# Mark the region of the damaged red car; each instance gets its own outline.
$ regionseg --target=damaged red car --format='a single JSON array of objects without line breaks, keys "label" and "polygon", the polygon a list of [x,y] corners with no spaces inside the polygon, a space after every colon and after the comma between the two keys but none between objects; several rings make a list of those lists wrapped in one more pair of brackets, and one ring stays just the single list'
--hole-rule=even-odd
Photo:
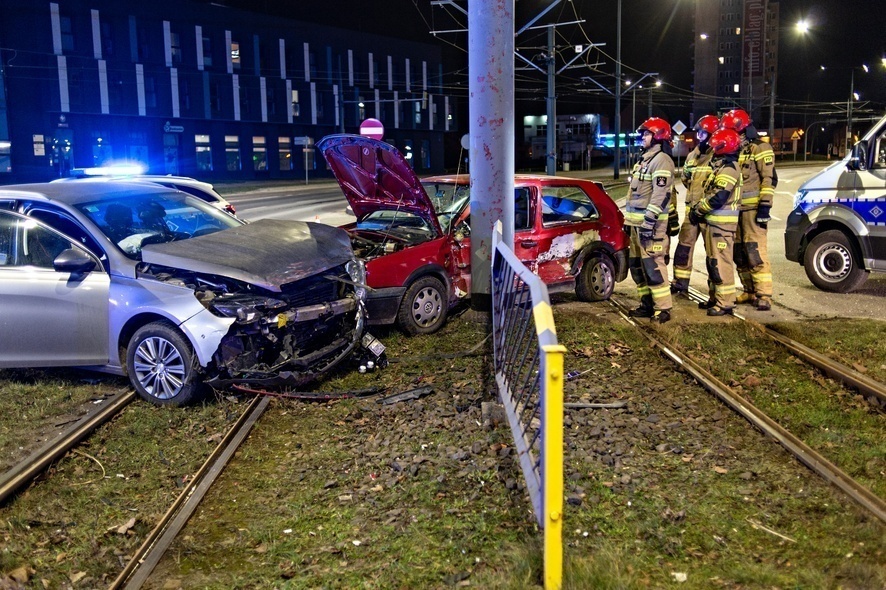
[{"label": "damaged red car", "polygon": [[[366,297],[368,324],[395,324],[407,334],[433,333],[442,327],[451,308],[471,294],[470,200],[471,184],[467,175],[437,176],[419,179],[401,153],[392,145],[362,136],[342,134],[324,137],[317,145],[339,183],[357,219],[355,223],[342,226],[350,235],[355,254],[366,262],[367,284],[372,289]],[[622,229],[624,216],[599,183],[573,178],[523,174],[515,176],[515,254],[535,273],[543,279],[551,292],[574,290],[581,301],[608,300],[616,283],[627,277],[628,238]]]}]

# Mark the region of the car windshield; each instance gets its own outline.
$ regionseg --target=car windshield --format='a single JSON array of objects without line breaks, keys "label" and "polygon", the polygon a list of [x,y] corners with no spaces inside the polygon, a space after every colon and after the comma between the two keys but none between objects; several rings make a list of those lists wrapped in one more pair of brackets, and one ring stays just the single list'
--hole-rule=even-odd
[{"label": "car windshield", "polygon": [[108,199],[78,204],[77,208],[102,230],[129,258],[140,260],[142,246],[154,243],[161,243],[192,238],[241,225],[243,222],[192,196],[179,192],[170,191],[151,193],[123,199]]},{"label": "car windshield", "polygon": [[422,185],[433,206],[440,225],[444,233],[448,231],[451,224],[459,215],[470,201],[470,185],[451,182],[423,182]]}]

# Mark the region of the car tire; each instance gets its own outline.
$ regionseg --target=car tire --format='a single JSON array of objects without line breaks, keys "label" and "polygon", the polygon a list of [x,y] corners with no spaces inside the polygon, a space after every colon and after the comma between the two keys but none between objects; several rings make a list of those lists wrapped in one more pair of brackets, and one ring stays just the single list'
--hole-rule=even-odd
[{"label": "car tire", "polygon": [[138,329],[131,338],[126,351],[126,369],[131,383],[139,395],[145,400],[157,405],[183,406],[199,401],[203,396],[205,389],[199,373],[195,355],[190,344],[181,332],[166,322],[153,322]]},{"label": "car tire", "polygon": [[615,265],[609,257],[601,253],[596,253],[586,259],[576,279],[575,291],[579,300],[588,302],[608,300],[613,292],[616,281]]},{"label": "car tire", "polygon": [[433,333],[440,329],[445,322],[448,310],[448,299],[446,290],[442,281],[433,276],[426,276],[418,279],[408,287],[399,308],[397,322],[402,331],[410,335]]},{"label": "car tire", "polygon": [[858,288],[867,280],[869,273],[859,266],[853,247],[846,235],[838,230],[828,230],[817,235],[811,240],[806,248],[804,256],[804,268],[808,278],[818,288],[825,291],[840,293],[850,292]]}]

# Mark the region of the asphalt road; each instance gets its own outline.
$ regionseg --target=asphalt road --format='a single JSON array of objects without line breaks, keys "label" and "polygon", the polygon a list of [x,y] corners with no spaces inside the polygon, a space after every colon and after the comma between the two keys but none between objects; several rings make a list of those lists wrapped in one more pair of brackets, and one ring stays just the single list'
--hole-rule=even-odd
[{"label": "asphalt road", "polygon": [[[784,235],[785,221],[793,206],[793,199],[797,189],[806,179],[824,167],[822,163],[801,166],[783,166],[778,168],[779,181],[769,229],[769,250],[774,282],[774,304],[772,312],[758,312],[746,306],[739,308],[749,317],[763,321],[806,319],[821,317],[854,317],[882,319],[886,313],[886,274],[873,274],[861,289],[849,294],[837,294],[821,291],[810,283],[802,266],[787,260],[784,255]],[[226,198],[236,206],[239,215],[250,220],[269,218],[317,221],[332,225],[339,225],[354,221],[354,217],[346,212],[347,203],[337,183],[330,181],[311,181],[308,185],[296,184],[264,188],[252,188],[246,191],[226,194]],[[700,240],[694,252],[694,271],[691,281],[692,286],[703,292],[707,291],[703,244]],[[629,278],[617,286],[616,291],[619,295],[636,297],[633,281]],[[572,172],[563,175],[570,176],[592,176],[599,180],[611,179],[611,170],[603,170],[592,173]],[[678,187],[682,218],[684,190]],[[672,249],[677,245],[674,239]]]}]

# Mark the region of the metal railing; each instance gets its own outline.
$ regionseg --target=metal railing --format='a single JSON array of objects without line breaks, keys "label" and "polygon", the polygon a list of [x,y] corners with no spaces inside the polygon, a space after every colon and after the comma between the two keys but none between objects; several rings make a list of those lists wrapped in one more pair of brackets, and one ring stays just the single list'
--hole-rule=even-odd
[{"label": "metal railing", "polygon": [[500,222],[493,234],[492,290],[494,358],[495,378],[513,436],[520,463],[537,521],[544,534],[544,589],[560,589],[562,583],[563,439],[563,359],[566,348],[558,344],[548,293],[545,284],[519,260],[507,244],[502,243]]}]

